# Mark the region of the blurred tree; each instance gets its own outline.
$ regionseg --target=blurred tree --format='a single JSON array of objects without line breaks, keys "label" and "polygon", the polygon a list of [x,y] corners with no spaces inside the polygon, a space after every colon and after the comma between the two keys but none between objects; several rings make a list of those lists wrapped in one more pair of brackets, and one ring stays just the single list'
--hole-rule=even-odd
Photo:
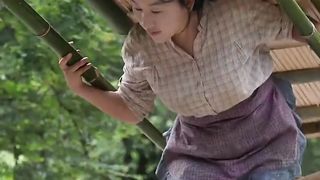
[{"label": "blurred tree", "polygon": [[[0,179],[150,179],[154,179],[154,173],[156,164],[160,158],[160,151],[133,126],[126,125],[110,118],[76,96],[67,88],[61,72],[58,67],[58,58],[44,43],[34,36],[12,15],[3,8],[0,12],[0,129]],[[112,33],[105,21],[100,17],[82,0],[45,1],[37,0],[27,1],[58,30],[66,39],[74,41],[76,47],[80,49],[83,54],[89,57],[92,63],[99,67],[106,78],[116,85],[122,73],[123,63],[120,56],[120,50],[124,37]],[[171,124],[168,120],[175,115],[166,111],[163,106],[159,106],[150,120],[164,131]]]}]

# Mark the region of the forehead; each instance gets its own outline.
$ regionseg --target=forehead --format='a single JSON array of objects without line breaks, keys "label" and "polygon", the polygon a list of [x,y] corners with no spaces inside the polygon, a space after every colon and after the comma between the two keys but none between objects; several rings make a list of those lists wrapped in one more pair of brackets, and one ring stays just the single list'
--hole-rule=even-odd
[{"label": "forehead", "polygon": [[162,0],[164,1],[160,0],[130,0],[132,4],[139,5],[146,5],[153,6],[165,4],[169,3],[175,0]]}]

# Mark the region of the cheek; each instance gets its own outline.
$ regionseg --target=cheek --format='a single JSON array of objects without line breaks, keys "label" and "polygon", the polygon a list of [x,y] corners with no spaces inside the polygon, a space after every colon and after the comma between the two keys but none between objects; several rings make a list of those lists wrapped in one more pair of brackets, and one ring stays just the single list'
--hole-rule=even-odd
[{"label": "cheek", "polygon": [[163,32],[165,34],[168,36],[170,35],[172,36],[177,32],[178,26],[179,23],[174,19],[171,18],[173,17],[165,17],[167,18],[163,18],[159,23],[158,26]]},{"label": "cheek", "polygon": [[186,20],[185,13],[178,11],[180,12],[168,14],[163,20],[161,26],[162,24],[162,27],[166,28],[168,32],[170,32],[173,36],[173,34],[177,33]]}]

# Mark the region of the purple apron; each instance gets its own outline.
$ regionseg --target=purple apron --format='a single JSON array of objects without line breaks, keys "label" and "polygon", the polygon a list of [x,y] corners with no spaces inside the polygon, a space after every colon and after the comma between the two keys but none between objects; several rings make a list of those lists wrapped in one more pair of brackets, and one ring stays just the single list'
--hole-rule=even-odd
[{"label": "purple apron", "polygon": [[[167,145],[164,151],[156,173],[159,179],[178,180],[231,180],[243,178],[249,173],[270,170],[274,170],[292,166],[298,162],[303,148],[300,147],[299,141],[305,141],[304,137],[299,129],[295,120],[295,115],[293,111],[289,106],[280,90],[275,84],[271,77],[266,82],[259,87],[250,97],[228,110],[216,115],[205,116],[200,118],[192,117],[177,116],[167,141]],[[297,170],[293,176],[299,176],[301,171]]]}]

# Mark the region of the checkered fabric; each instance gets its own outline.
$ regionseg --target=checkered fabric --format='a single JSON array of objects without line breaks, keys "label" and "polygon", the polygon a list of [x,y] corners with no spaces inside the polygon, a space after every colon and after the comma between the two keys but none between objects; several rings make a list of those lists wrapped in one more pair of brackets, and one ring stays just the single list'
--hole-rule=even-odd
[{"label": "checkered fabric", "polygon": [[272,73],[272,59],[268,52],[263,51],[265,43],[271,40],[291,38],[293,25],[289,19],[279,7],[266,1],[260,0],[218,0],[214,1],[205,1],[198,29],[199,31],[194,42],[194,57],[191,56],[170,41],[164,43],[156,44],[139,25],[134,26],[127,37],[122,50],[123,59],[125,64],[123,69],[124,73],[120,81],[118,92],[137,117],[141,120],[152,111],[155,97],[159,98],[169,109],[183,116],[189,116],[202,117],[208,115],[215,115],[232,107],[249,97]]}]

